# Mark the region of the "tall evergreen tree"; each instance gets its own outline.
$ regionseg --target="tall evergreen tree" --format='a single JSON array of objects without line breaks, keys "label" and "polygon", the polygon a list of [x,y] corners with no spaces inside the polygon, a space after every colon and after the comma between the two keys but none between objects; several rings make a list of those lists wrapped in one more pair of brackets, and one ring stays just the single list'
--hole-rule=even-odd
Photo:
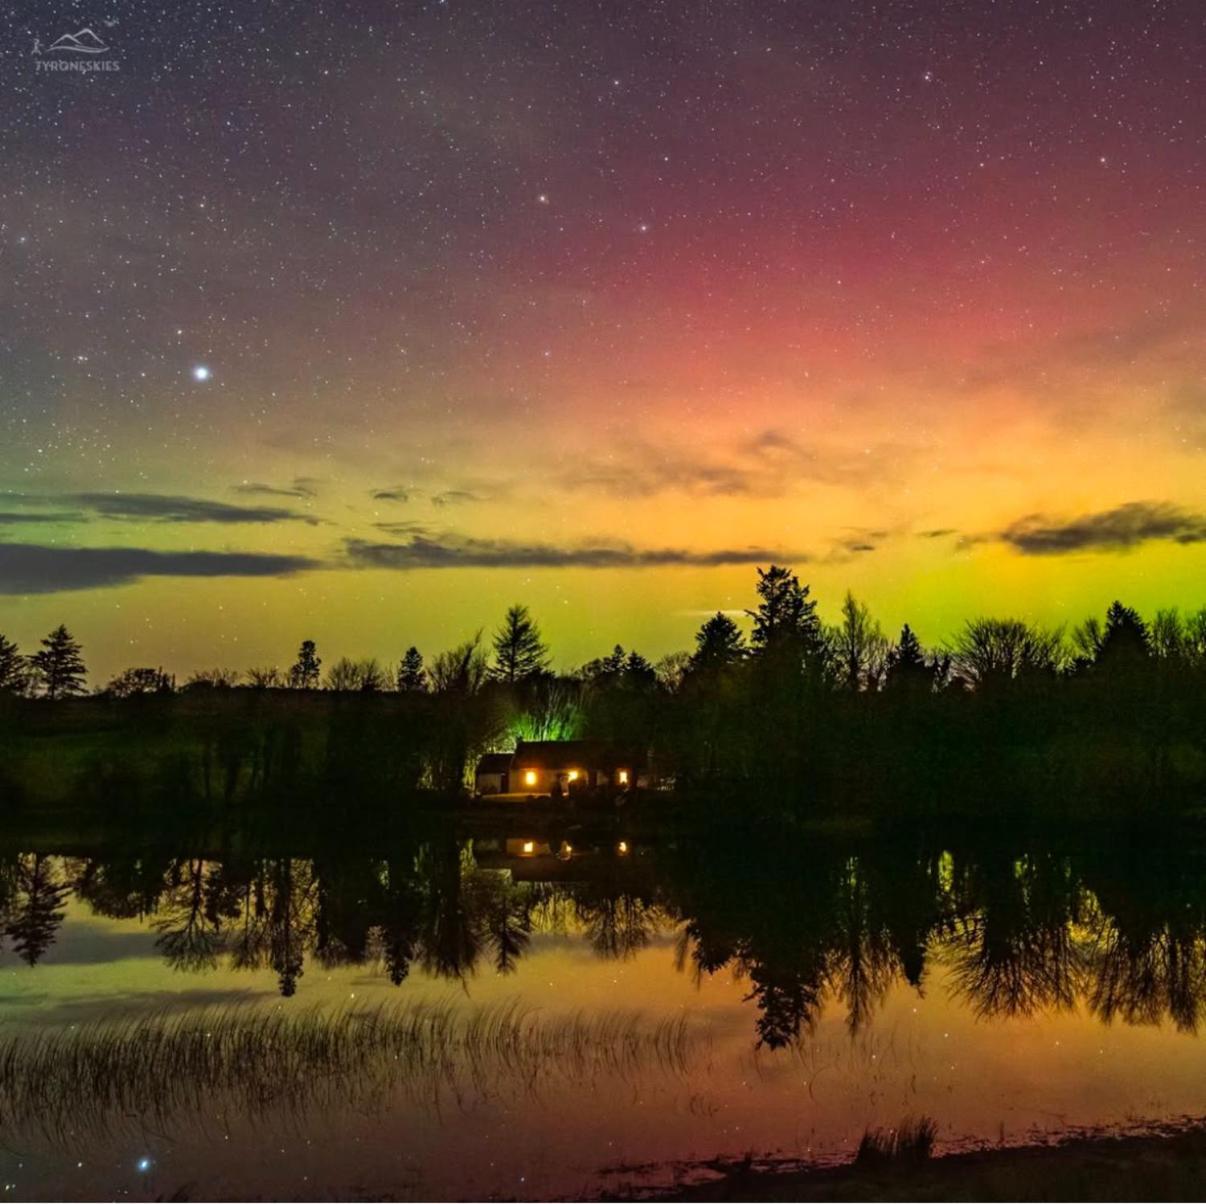
[{"label": "tall evergreen tree", "polygon": [[746,612],[753,621],[752,642],[756,650],[764,652],[795,644],[805,658],[819,658],[824,648],[822,627],[816,612],[816,600],[809,598],[810,588],[800,583],[798,577],[785,567],[772,565],[766,570],[758,569],[757,592],[761,600],[756,610]]},{"label": "tall evergreen tree", "polygon": [[41,641],[42,648],[30,658],[30,666],[45,698],[51,701],[84,693],[86,670],[81,647],[62,624]]},{"label": "tall evergreen tree", "polygon": [[25,658],[21,655],[17,644],[0,634],[0,693],[22,694],[28,685],[29,667]]},{"label": "tall evergreen tree", "polygon": [[511,684],[523,682],[546,671],[549,661],[549,656],[537,626],[526,607],[516,603],[508,609],[503,624],[495,635],[493,642],[495,657],[492,674],[496,679]]},{"label": "tall evergreen tree", "polygon": [[729,616],[720,611],[703,623],[696,635],[696,649],[691,658],[690,666],[693,671],[708,671],[722,669],[737,664],[745,658],[747,652],[744,637],[737,623]]},{"label": "tall evergreen tree", "polygon": [[297,660],[290,670],[289,683],[293,689],[317,689],[320,683],[322,659],[316,654],[316,644],[314,640],[306,639],[300,645]]},{"label": "tall evergreen tree", "polygon": [[1123,667],[1137,665],[1147,660],[1151,653],[1148,628],[1138,612],[1116,600],[1107,610],[1105,628],[1098,656],[1098,663],[1111,667]]},{"label": "tall evergreen tree", "polygon": [[898,642],[888,654],[885,682],[885,689],[928,690],[934,688],[936,673],[935,666],[928,661],[920,641],[907,622],[902,627]]},{"label": "tall evergreen tree", "polygon": [[427,691],[428,683],[422,655],[416,647],[412,645],[406,651],[398,667],[396,678],[397,691],[409,693],[422,693]]}]

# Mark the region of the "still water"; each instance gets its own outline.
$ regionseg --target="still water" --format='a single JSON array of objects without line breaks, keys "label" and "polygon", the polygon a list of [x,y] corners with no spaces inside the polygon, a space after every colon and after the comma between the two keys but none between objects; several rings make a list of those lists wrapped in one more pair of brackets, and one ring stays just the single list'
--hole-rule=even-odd
[{"label": "still water", "polygon": [[1196,1034],[1206,993],[1206,888],[1202,856],[1183,841],[1170,851],[1130,839],[842,841],[741,831],[665,832],[607,823],[546,827],[516,819],[473,830],[448,824],[384,839],[281,843],[224,831],[163,838],[93,833],[8,844],[0,855],[0,1183],[4,1198],[550,1197],[626,1190],[699,1177],[714,1158],[847,1159],[866,1128],[924,1114],[937,1121],[940,1147],[1023,1141],[1082,1128],[1153,1125],[1206,1112],[1206,1048]]}]

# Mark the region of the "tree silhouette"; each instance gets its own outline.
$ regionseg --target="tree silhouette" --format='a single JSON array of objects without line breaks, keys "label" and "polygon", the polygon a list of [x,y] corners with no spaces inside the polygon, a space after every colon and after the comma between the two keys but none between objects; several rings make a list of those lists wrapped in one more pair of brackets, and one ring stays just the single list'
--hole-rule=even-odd
[{"label": "tree silhouette", "polygon": [[900,689],[920,692],[932,689],[935,683],[935,667],[927,661],[923,647],[910,626],[906,623],[902,627],[898,642],[888,653],[885,678],[885,689]]},{"label": "tree silhouette", "polygon": [[855,599],[852,593],[848,591],[843,601],[841,622],[827,632],[837,685],[852,692],[868,689],[877,689],[882,679],[888,654],[888,644],[877,621],[872,617],[869,608]]},{"label": "tree silhouette", "polygon": [[322,659],[317,656],[315,640],[305,639],[300,645],[297,659],[289,672],[289,684],[293,689],[317,689],[320,683]]},{"label": "tree silhouette", "polygon": [[25,658],[21,655],[17,644],[0,634],[0,693],[22,694],[27,689],[29,676],[29,667]]},{"label": "tree silhouette", "polygon": [[1133,668],[1147,661],[1151,653],[1147,626],[1135,610],[1115,600],[1108,609],[1103,637],[1097,659],[1098,663],[1108,668]]},{"label": "tree silhouette", "polygon": [[30,966],[34,966],[52,944],[65,915],[63,904],[70,888],[58,876],[53,859],[42,854],[31,854],[20,857],[17,870],[14,897],[6,930],[18,955]]},{"label": "tree silhouette", "polygon": [[81,648],[62,624],[41,641],[42,648],[30,658],[30,666],[45,698],[52,701],[84,693],[86,671]]},{"label": "tree silhouette", "polygon": [[526,607],[517,604],[509,607],[502,625],[493,638],[495,659],[491,674],[498,680],[514,685],[546,672],[549,661],[548,650],[542,641],[539,630]]},{"label": "tree silhouette", "polygon": [[160,668],[138,667],[127,669],[110,680],[104,691],[105,695],[117,699],[122,699],[140,696],[172,693],[174,689],[174,679]]},{"label": "tree silhouette", "polygon": [[422,656],[417,647],[412,645],[406,651],[398,667],[396,678],[396,687],[401,693],[425,693],[429,686]]},{"label": "tree silhouette", "polygon": [[741,662],[748,655],[744,637],[738,625],[730,616],[718,611],[715,615],[702,624],[696,635],[696,649],[691,658],[690,666],[693,671],[706,672],[728,668]]},{"label": "tree silhouette", "polygon": [[753,621],[751,640],[757,650],[765,652],[788,646],[797,647],[804,659],[821,659],[824,647],[822,626],[816,612],[816,600],[809,598],[810,588],[800,583],[798,577],[785,567],[772,565],[766,570],[758,569],[757,593],[761,600],[756,610],[746,612]]},{"label": "tree silhouette", "polygon": [[618,679],[623,672],[626,654],[623,647],[617,644],[609,655],[585,663],[579,672],[583,680],[595,684],[606,684],[610,681]]},{"label": "tree silhouette", "polygon": [[379,693],[386,688],[387,680],[385,672],[377,658],[367,658],[357,661],[344,657],[333,664],[327,674],[326,688],[333,692],[357,692],[365,694]]},{"label": "tree silhouette", "polygon": [[951,644],[951,654],[955,668],[970,683],[981,688],[995,688],[1023,677],[1055,674],[1063,663],[1063,636],[1061,631],[1049,631],[1033,627],[1021,620],[980,618],[969,620]]}]

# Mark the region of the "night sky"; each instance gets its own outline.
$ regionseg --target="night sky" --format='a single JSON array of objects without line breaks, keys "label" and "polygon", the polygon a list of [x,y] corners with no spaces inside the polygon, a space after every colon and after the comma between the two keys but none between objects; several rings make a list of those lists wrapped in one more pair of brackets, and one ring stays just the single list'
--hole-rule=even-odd
[{"label": "night sky", "polygon": [[[685,645],[706,613],[750,604],[755,563],[792,563],[832,615],[849,585],[892,627],[907,619],[932,642],[977,611],[1070,622],[1120,596],[1138,607],[1206,602],[1206,308],[1202,300],[1206,35],[1200,3],[561,3],[239,4],[5,5],[0,115],[0,630],[27,646],[62,620],[81,637],[98,676],[131,665],[287,664],[300,638],[316,636],[323,654],[396,656],[413,641],[429,654],[497,621],[507,603],[528,602],[565,666],[624,642],[654,656]],[[95,55],[46,49],[87,27],[107,49]],[[49,69],[54,60],[116,63],[108,70]]]}]

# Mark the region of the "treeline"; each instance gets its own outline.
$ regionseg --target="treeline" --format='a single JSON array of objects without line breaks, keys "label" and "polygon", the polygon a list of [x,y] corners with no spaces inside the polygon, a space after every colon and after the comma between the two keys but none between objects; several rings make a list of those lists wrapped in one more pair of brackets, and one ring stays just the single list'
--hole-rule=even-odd
[{"label": "treeline", "polygon": [[[205,738],[213,748],[242,748],[268,728],[275,734],[254,752],[223,753],[205,775],[204,793],[226,797],[316,774],[373,788],[454,792],[464,785],[479,752],[511,749],[518,739],[597,738],[651,751],[656,777],[683,792],[759,791],[759,805],[841,813],[906,811],[1152,810],[1193,805],[1206,781],[1206,607],[1187,616],[1170,608],[1147,620],[1121,603],[1067,631],[1009,618],[974,618],[941,647],[925,648],[908,625],[890,640],[864,603],[847,594],[837,623],[823,624],[808,586],[787,568],[759,569],[748,635],[731,614],[717,613],[698,629],[694,649],[652,661],[621,646],[569,673],[553,673],[548,648],[526,607],[512,606],[488,645],[478,636],[427,661],[412,646],[392,668],[375,660],[323,662],[313,641],[304,641],[290,667],[196,673],[180,686],[161,669],[133,668],[115,677],[97,695],[112,702],[166,698],[208,699],[214,705],[195,714],[237,714],[233,732]],[[0,690],[33,698],[64,700],[86,692],[83,651],[62,626],[29,658],[0,637]],[[303,708],[266,705],[265,699],[325,699],[321,755],[313,725],[297,727]],[[377,701],[349,712],[352,699]]]}]

